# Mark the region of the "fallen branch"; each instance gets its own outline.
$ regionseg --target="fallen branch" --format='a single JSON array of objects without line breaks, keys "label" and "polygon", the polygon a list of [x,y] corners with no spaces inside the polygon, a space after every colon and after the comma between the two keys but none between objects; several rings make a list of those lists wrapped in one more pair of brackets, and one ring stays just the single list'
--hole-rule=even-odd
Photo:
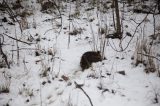
[{"label": "fallen branch", "polygon": [[149,57],[154,58],[159,61],[160,61],[160,59],[154,56],[152,56],[148,54],[138,53],[139,54]]},{"label": "fallen branch", "polygon": [[14,40],[24,43],[30,45],[34,43],[29,43],[15,38],[8,35],[4,33],[4,35]]},{"label": "fallen branch", "polygon": [[84,85],[77,84],[75,81],[74,84],[76,85],[76,89],[77,88],[83,91],[83,92],[87,97],[88,98],[91,105],[92,106],[93,106],[93,104],[90,98],[86,92],[84,91],[82,87]]},{"label": "fallen branch", "polygon": [[[19,48],[18,50],[38,50],[40,49],[32,48]],[[12,51],[17,51],[17,48],[16,50],[9,50]]]}]

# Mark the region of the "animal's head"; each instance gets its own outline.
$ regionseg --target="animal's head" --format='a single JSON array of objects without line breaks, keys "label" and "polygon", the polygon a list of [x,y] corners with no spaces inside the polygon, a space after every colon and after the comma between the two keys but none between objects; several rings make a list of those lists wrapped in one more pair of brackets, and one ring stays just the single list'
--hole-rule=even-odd
[{"label": "animal's head", "polygon": [[102,61],[100,60],[102,60],[101,52],[99,51],[95,52],[98,54],[96,55],[98,60]]}]

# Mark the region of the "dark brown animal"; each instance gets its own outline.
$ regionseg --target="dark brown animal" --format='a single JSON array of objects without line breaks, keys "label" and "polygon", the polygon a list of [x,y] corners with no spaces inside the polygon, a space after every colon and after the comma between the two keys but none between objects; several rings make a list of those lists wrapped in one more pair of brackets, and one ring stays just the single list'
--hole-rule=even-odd
[{"label": "dark brown animal", "polygon": [[88,51],[90,52],[85,52],[82,56],[81,58],[80,65],[82,69],[83,72],[84,70],[89,68],[93,62],[97,62],[102,61],[102,57],[99,51],[95,52],[96,51]]}]

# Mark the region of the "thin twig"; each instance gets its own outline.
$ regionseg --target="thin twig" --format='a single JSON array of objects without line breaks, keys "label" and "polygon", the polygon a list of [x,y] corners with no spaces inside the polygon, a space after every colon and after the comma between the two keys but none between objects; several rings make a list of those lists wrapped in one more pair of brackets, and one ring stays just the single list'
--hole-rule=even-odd
[{"label": "thin twig", "polygon": [[40,86],[40,106],[42,106],[42,91],[41,82],[39,82]]},{"label": "thin twig", "polygon": [[68,43],[68,48],[69,50],[70,42],[70,35],[71,37],[70,33],[71,25],[70,26],[71,22],[70,20],[71,18],[71,3],[69,3],[69,7],[70,5],[69,10],[69,30]]},{"label": "thin twig", "polygon": [[[147,14],[140,23],[136,23],[139,24],[135,27],[137,28],[135,29],[133,34],[131,38],[128,42],[126,46],[126,47],[121,50],[118,50],[111,46],[111,48],[117,52],[122,52],[126,50],[129,46],[135,35],[138,28],[145,20],[148,16],[150,14]],[[124,38],[123,38],[121,42],[123,42]],[[109,35],[113,35],[114,34],[109,34]],[[107,35],[107,36],[108,36],[108,35]]]},{"label": "thin twig", "polygon": [[[17,53],[17,64],[19,67],[19,56],[20,58],[19,49],[19,45],[17,40],[16,41]],[[16,28],[15,29],[15,38],[17,39]]]}]

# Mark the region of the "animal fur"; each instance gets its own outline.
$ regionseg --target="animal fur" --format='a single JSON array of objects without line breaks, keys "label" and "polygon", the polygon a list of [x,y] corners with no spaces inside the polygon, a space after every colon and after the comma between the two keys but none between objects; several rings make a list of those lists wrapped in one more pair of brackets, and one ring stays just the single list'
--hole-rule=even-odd
[{"label": "animal fur", "polygon": [[97,62],[102,61],[102,57],[99,51],[95,52],[96,51],[88,51],[90,52],[85,52],[82,56],[81,58],[80,65],[82,69],[83,72],[84,70],[89,68],[93,62]]}]

